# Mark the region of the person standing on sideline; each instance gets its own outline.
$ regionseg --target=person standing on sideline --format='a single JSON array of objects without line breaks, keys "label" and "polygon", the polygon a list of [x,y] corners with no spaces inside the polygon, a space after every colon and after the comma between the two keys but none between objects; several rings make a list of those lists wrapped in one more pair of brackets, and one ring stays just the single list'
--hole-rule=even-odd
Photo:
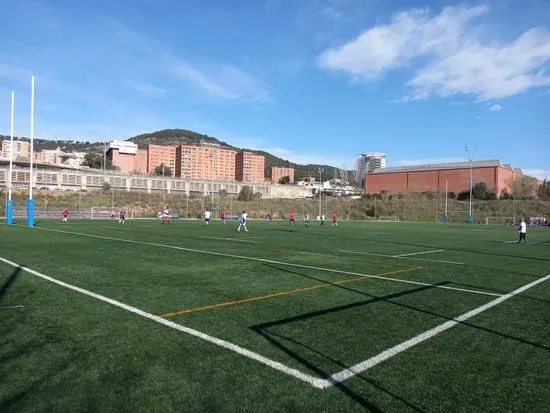
[{"label": "person standing on sideline", "polygon": [[518,242],[519,244],[522,240],[525,242],[527,242],[526,237],[526,232],[527,226],[525,221],[522,217],[518,230],[519,238]]},{"label": "person standing on sideline", "polygon": [[209,224],[211,217],[211,211],[208,209],[206,209],[204,213],[204,218],[206,226],[207,225]]},{"label": "person standing on sideline", "polygon": [[248,232],[247,225],[246,227],[247,217],[248,215],[244,210],[241,216],[240,215],[239,225],[238,229],[236,230],[240,232],[241,228],[242,226],[246,232]]},{"label": "person standing on sideline", "polygon": [[119,224],[124,224],[125,222],[126,213],[126,209],[125,208],[121,208],[120,213],[119,220]]},{"label": "person standing on sideline", "polygon": [[69,211],[67,207],[66,206],[63,210],[62,215],[63,213],[63,218],[62,222],[68,222],[68,217]]},{"label": "person standing on sideline", "polygon": [[320,225],[323,226],[325,225],[325,216],[323,213],[320,217],[321,222]]}]

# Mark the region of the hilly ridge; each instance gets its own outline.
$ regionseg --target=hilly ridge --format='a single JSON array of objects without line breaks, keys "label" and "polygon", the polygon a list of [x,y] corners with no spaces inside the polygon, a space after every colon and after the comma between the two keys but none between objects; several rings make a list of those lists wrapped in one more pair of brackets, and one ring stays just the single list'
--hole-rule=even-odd
[{"label": "hilly ridge", "polygon": [[[265,157],[265,177],[271,177],[271,167],[275,166],[282,167],[291,167],[295,169],[295,179],[296,181],[309,177],[317,177],[319,168],[323,169],[323,180],[333,179],[337,173],[337,169],[333,166],[317,164],[308,164],[304,165],[291,162],[288,160],[278,157],[268,152],[235,147],[226,142],[214,137],[185,129],[166,129],[149,133],[145,133],[131,137],[126,140],[137,144],[140,149],[145,149],[148,144],[167,145],[172,145],[210,143],[219,145],[224,148],[236,150],[247,150]],[[53,140],[34,138],[34,150],[55,149],[58,147],[65,151],[95,152],[100,153],[104,144],[100,142],[79,141],[71,140]],[[0,140],[9,140],[8,136],[0,135]],[[18,137],[17,139],[29,141],[29,139],[25,137]],[[347,174],[352,178],[351,174]]]}]

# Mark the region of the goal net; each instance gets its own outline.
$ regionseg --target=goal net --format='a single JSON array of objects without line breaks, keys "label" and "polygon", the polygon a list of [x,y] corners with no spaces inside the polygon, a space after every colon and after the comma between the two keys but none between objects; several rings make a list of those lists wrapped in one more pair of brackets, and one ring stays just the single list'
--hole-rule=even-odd
[{"label": "goal net", "polygon": [[375,220],[379,222],[399,222],[400,220],[401,219],[397,216],[381,216],[376,219]]}]

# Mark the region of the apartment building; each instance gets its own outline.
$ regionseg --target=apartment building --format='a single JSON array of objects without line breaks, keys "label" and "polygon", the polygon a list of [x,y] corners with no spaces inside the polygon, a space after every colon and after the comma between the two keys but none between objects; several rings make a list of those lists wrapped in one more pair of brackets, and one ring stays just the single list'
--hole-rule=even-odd
[{"label": "apartment building", "polygon": [[10,152],[13,152],[13,160],[30,160],[30,142],[19,140],[13,140],[13,151],[10,140],[2,140],[2,158],[6,159],[10,159]]},{"label": "apartment building", "polygon": [[237,153],[235,157],[235,178],[237,181],[254,183],[264,183],[265,179],[264,174],[265,160],[264,156],[254,154],[253,152],[243,151]]},{"label": "apartment building", "polygon": [[294,183],[294,168],[280,167],[272,167],[271,170],[271,182],[274,183],[278,183],[280,179],[286,176],[290,177],[290,183]]},{"label": "apartment building", "polygon": [[181,145],[176,148],[176,157],[175,176],[187,179],[197,179],[231,181],[235,181],[235,161],[236,151],[222,148],[218,145],[202,144],[204,145]]},{"label": "apartment building", "polygon": [[147,174],[153,174],[157,166],[163,164],[171,169],[173,175],[176,169],[176,146],[169,146],[157,145],[149,144],[147,152]]}]

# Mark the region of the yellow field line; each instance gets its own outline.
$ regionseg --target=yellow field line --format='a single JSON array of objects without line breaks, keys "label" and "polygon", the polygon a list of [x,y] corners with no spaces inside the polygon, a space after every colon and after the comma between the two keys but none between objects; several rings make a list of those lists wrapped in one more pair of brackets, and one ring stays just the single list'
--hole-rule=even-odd
[{"label": "yellow field line", "polygon": [[[355,278],[333,282],[327,282],[323,284],[318,284],[306,287],[290,290],[281,291],[237,300],[210,305],[198,307],[162,314],[161,317],[169,318],[172,317],[191,313],[201,311],[241,304],[292,294],[309,291],[317,289],[335,286],[358,281],[369,278],[369,277],[360,276]],[[387,276],[422,269],[421,265],[403,269],[377,274],[374,276]]]}]

